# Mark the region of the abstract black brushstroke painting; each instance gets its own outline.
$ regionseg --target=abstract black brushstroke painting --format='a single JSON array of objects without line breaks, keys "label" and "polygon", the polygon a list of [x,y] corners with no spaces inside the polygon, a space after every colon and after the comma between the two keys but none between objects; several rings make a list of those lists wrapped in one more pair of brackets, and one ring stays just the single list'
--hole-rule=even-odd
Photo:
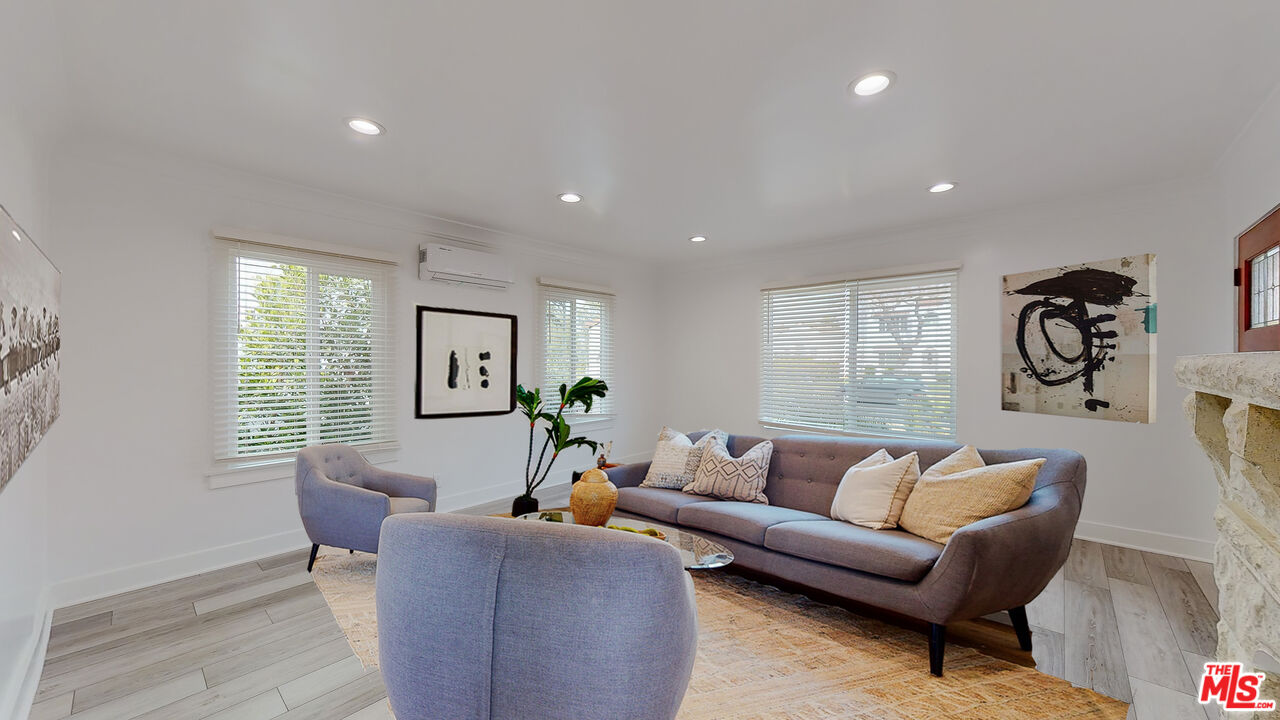
[{"label": "abstract black brushstroke painting", "polygon": [[4,488],[45,435],[60,413],[60,300],[61,278],[57,269],[4,209],[0,206],[0,491]]},{"label": "abstract black brushstroke painting", "polygon": [[510,413],[515,408],[515,377],[517,322],[514,315],[418,306],[418,344],[415,418],[437,418]]},{"label": "abstract black brushstroke painting", "polygon": [[1156,332],[1155,255],[1148,254],[1005,276],[1003,280],[1002,367],[1002,407],[1006,410],[1136,422],[1155,421],[1154,362]]}]

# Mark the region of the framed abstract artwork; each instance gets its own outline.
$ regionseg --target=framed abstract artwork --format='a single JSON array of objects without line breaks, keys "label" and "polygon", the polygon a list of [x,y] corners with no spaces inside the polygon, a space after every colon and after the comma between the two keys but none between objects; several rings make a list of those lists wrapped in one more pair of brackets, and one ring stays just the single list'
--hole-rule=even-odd
[{"label": "framed abstract artwork", "polygon": [[1006,410],[1143,423],[1155,422],[1155,362],[1157,319],[1155,254],[1145,254],[1003,276],[1002,331],[1002,408]]},{"label": "framed abstract artwork", "polygon": [[417,349],[415,418],[423,419],[506,414],[515,410],[516,396],[517,318],[513,315],[434,307],[417,306]]},{"label": "framed abstract artwork", "polygon": [[60,272],[5,210],[0,206],[0,490],[1,492],[60,415]]}]

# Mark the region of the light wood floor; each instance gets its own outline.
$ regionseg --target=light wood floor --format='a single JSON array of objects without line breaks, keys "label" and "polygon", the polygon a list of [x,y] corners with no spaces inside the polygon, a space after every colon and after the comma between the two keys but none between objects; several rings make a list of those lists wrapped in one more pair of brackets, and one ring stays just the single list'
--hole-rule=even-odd
[{"label": "light wood floor", "polygon": [[1037,600],[1027,608],[1033,631],[1034,657],[1039,670],[1132,704],[1130,720],[1204,720],[1211,717],[1193,696],[1205,662],[1215,653],[1217,634],[1217,592],[1210,564],[1080,540],[1075,541],[1067,564]]},{"label": "light wood floor", "polygon": [[[362,669],[305,569],[306,549],[55,611],[47,658],[31,720],[184,720],[389,720],[380,673]],[[1034,661],[1042,671],[1135,704],[1129,716],[1138,720],[1203,720],[1207,716],[1191,695],[1203,658],[1212,655],[1216,641],[1216,595],[1210,565],[1077,540],[1067,566],[1028,611],[1035,635]],[[566,501],[556,489],[541,498],[545,506]],[[483,505],[468,511],[479,514],[507,509]],[[1017,648],[1010,630],[1008,644]]]}]

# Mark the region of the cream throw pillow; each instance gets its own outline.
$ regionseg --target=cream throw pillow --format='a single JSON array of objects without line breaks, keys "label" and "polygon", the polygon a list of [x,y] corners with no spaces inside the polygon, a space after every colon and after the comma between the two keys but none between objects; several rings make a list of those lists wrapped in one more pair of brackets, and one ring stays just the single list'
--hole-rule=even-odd
[{"label": "cream throw pillow", "polygon": [[1036,476],[1045,459],[1040,458],[986,466],[973,446],[966,446],[925,471],[908,498],[898,523],[901,529],[944,545],[958,529],[974,522],[1017,509],[1027,502],[1034,489]]},{"label": "cream throw pillow", "polygon": [[640,486],[649,488],[682,489],[693,481],[705,450],[714,445],[726,446],[728,434],[718,429],[709,432],[693,444],[687,435],[664,426],[660,433],[652,462]]},{"label": "cream throw pillow", "polygon": [[840,482],[829,512],[832,518],[878,530],[896,527],[906,501],[920,476],[917,453],[913,452],[895,461],[884,448],[848,469]]},{"label": "cream throw pillow", "polygon": [[741,458],[733,458],[723,444],[709,447],[704,453],[693,483],[683,488],[684,493],[712,496],[720,499],[769,504],[764,492],[773,446],[772,441],[764,441],[749,449]]}]

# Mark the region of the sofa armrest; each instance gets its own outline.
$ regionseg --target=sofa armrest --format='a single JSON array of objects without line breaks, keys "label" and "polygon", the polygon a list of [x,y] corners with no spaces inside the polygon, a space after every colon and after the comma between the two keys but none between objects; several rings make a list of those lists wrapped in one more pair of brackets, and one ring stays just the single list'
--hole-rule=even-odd
[{"label": "sofa armrest", "polygon": [[932,610],[931,621],[943,624],[953,620],[964,620],[1025,605],[1038,596],[1066,561],[1079,514],[1079,505],[1074,491],[1062,484],[1037,491],[1026,505],[1016,510],[982,520],[961,528],[952,536],[935,566],[918,587],[921,601]]},{"label": "sofa armrest", "polygon": [[410,497],[424,500],[430,503],[431,510],[436,510],[437,485],[433,478],[393,472],[374,467],[366,471],[368,483],[375,489],[393,497]]},{"label": "sofa armrest", "polygon": [[628,464],[606,469],[606,474],[611,482],[618,488],[639,486],[644,479],[652,462],[641,462]]}]

